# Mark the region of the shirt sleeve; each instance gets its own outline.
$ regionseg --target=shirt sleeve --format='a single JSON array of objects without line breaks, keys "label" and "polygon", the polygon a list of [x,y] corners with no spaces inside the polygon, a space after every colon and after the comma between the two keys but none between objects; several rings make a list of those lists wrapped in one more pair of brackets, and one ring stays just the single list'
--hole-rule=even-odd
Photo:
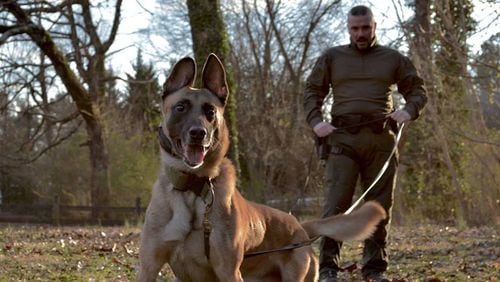
[{"label": "shirt sleeve", "polygon": [[321,108],[324,100],[329,91],[330,83],[330,72],[328,55],[325,51],[317,60],[308,78],[307,77],[304,95],[304,107],[306,118],[306,120],[311,127],[313,127],[323,120]]},{"label": "shirt sleeve", "polygon": [[398,80],[397,82],[398,90],[403,96],[405,98],[406,104],[404,108],[410,115],[412,120],[414,120],[418,118],[425,105],[427,102],[427,96],[426,91],[423,80],[418,74],[416,69],[411,61],[408,57],[401,55],[401,59],[400,64],[398,71]]}]

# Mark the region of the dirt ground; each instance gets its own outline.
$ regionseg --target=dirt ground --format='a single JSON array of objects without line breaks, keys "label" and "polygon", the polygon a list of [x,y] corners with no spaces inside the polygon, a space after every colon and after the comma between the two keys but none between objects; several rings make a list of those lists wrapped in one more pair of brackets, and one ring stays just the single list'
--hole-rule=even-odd
[{"label": "dirt ground", "polygon": [[[0,281],[134,281],[138,259],[138,242],[140,229],[136,227],[62,227],[1,224],[0,229]],[[427,225],[415,227],[392,227],[388,252],[390,259],[388,274],[392,281],[500,281],[500,244],[498,238],[498,228],[487,227],[460,229],[444,226]],[[342,258],[342,265],[348,269],[340,275],[343,281],[361,281],[360,276],[362,243],[344,243]],[[159,281],[171,281],[173,276],[168,267],[164,266]]]},{"label": "dirt ground", "polygon": [[[415,227],[392,227],[390,234],[388,253],[390,261],[387,274],[394,281],[498,281],[500,277],[500,245],[497,229],[487,227],[466,229],[460,229],[444,226],[427,225]],[[344,263],[348,265],[361,260],[362,244],[349,244],[343,249],[347,249]],[[360,264],[357,271],[351,273],[347,272],[342,275],[348,281],[360,281]]]}]

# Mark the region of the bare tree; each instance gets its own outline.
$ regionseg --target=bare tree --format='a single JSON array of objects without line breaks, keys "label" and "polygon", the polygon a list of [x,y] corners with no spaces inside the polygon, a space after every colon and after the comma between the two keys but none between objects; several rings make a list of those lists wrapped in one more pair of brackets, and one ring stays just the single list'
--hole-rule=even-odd
[{"label": "bare tree", "polygon": [[[278,10],[282,1],[266,0],[266,9],[275,38],[276,42],[279,47],[279,53],[284,63],[285,70],[288,74],[288,78],[290,82],[290,89],[296,90],[291,92],[291,98],[295,101],[292,105],[291,111],[297,113],[291,121],[290,132],[287,138],[290,138],[298,133],[299,128],[298,125],[302,119],[302,81],[307,65],[313,33],[321,22],[327,17],[333,13],[334,9],[339,6],[340,1],[326,1],[326,4],[319,0],[308,5],[303,2],[302,7],[306,9],[309,13],[304,14],[300,13],[296,15],[296,20],[306,15],[308,20],[305,25],[297,29],[294,28],[294,24],[285,18],[281,18],[282,23],[279,23],[278,14]],[[287,32],[282,31],[288,24],[292,28]]]},{"label": "bare tree", "polygon": [[[233,63],[238,90],[238,122],[240,130],[242,155],[247,163],[249,177],[247,187],[248,195],[261,201],[275,197],[296,199],[306,195],[307,187],[319,188],[322,169],[319,169],[309,128],[303,119],[302,100],[303,81],[313,62],[313,58],[342,38],[346,28],[336,28],[343,23],[343,10],[338,1],[305,1],[298,3],[291,3],[284,1],[243,1],[226,8],[231,37]],[[317,191],[308,191],[309,196]]]},{"label": "bare tree", "polygon": [[[105,65],[106,55],[115,38],[120,22],[120,12],[122,0],[117,0],[113,7],[114,11],[112,21],[107,32],[107,36],[102,36],[105,27],[103,18],[95,19],[92,10],[105,2],[92,6],[88,0],[76,1],[63,1],[55,5],[45,1],[39,2],[0,0],[3,18],[0,28],[1,36],[0,43],[8,44],[7,40],[13,38],[27,39],[35,44],[50,61],[58,77],[76,105],[78,112],[85,122],[88,139],[87,143],[90,153],[91,169],[91,202],[93,206],[106,205],[109,201],[110,189],[108,163],[109,163],[105,140],[103,117],[101,103],[105,93],[107,75]],[[65,46],[57,44],[60,40],[67,42],[69,46],[65,52]],[[40,23],[34,20],[34,15],[40,15],[43,19]],[[98,216],[94,211],[93,216]]]}]

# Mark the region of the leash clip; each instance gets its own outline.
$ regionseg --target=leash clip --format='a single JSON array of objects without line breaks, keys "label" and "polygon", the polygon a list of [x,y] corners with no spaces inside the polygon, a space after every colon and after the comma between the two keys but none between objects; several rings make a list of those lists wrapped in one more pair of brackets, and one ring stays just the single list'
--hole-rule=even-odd
[{"label": "leash clip", "polygon": [[[214,190],[214,186],[211,179],[207,179],[205,183],[208,187],[205,192],[204,194],[205,194],[202,198],[202,199],[206,206],[206,208],[211,209],[212,206],[214,202],[215,195]],[[209,201],[208,201],[207,197],[210,197]]]}]

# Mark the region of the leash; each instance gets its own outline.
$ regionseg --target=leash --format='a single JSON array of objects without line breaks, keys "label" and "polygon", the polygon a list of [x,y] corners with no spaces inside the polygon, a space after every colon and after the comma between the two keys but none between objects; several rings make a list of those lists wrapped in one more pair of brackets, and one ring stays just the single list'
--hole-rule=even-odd
[{"label": "leash", "polygon": [[243,258],[247,258],[259,255],[271,253],[281,251],[290,250],[310,245],[319,238],[322,236],[316,236],[312,238],[303,242],[290,244],[283,247],[274,249],[261,251],[246,253]]},{"label": "leash", "polygon": [[[387,169],[390,162],[398,147],[402,134],[404,123],[402,123],[398,130],[398,133],[393,147],[391,153],[372,183],[360,197],[344,214],[349,214],[358,206],[368,193],[378,182]],[[246,258],[281,251],[290,250],[310,245],[322,236],[317,236],[307,240],[299,243],[295,243],[287,245],[281,248],[274,249],[255,252],[246,253],[243,258]],[[337,128],[337,130],[341,129],[345,129],[364,125],[378,121],[384,120],[388,118],[386,115],[385,117],[377,119],[348,126]],[[344,270],[351,271],[352,266],[350,266]],[[354,269],[357,267],[354,265]]]},{"label": "leash", "polygon": [[395,143],[390,154],[388,158],[377,175],[374,180],[371,184],[359,198],[344,214],[346,215],[351,213],[360,203],[365,197],[368,193],[378,182],[387,169],[390,162],[398,147],[401,137],[402,133],[405,123],[402,123],[399,128]]},{"label": "leash", "polygon": [[[210,201],[206,202],[204,196],[202,198],[205,204],[205,209],[203,222],[205,254],[208,260],[210,257],[210,251],[209,238],[212,228],[208,216],[211,210],[215,198],[212,181],[208,180],[205,184],[209,185],[202,185],[205,195],[210,194]],[[402,123],[398,131],[394,146],[388,158],[372,183],[360,197],[344,214],[349,214],[357,207],[367,194],[376,184],[387,169],[392,158],[397,149],[402,133],[404,127],[404,123]],[[280,248],[255,252],[246,253],[243,258],[248,258],[260,255],[276,252],[290,250],[310,245],[322,236],[316,236],[306,241],[297,243],[293,243]],[[170,144],[166,144],[165,140],[169,140],[164,136],[160,126],[159,130],[160,140],[160,145],[170,153],[171,152],[171,148]],[[384,120],[388,118],[384,117],[379,119],[360,123],[354,125],[337,128],[337,130],[360,126],[378,121]],[[208,190],[204,187],[208,186]],[[196,193],[199,197],[200,194]],[[184,189],[178,189],[182,191]]]}]

